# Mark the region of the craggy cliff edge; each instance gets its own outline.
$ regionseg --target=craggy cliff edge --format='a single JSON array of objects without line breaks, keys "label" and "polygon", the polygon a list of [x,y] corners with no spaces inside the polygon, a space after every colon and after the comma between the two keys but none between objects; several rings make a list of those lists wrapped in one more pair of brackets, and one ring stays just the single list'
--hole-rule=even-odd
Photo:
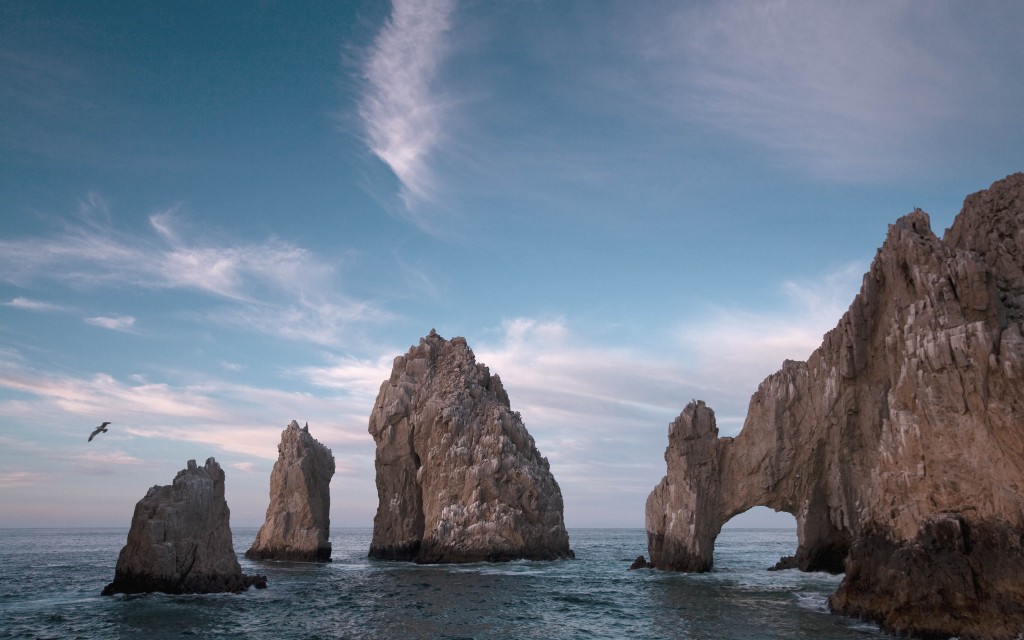
[{"label": "craggy cliff edge", "polygon": [[214,458],[209,458],[203,467],[198,467],[195,460],[189,460],[186,468],[178,472],[171,485],[153,486],[136,505],[126,543],[118,556],[114,581],[104,588],[103,595],[122,593],[164,592],[172,594],[230,592],[241,592],[252,586],[266,587],[266,576],[250,576],[243,574],[234,551],[229,523],[229,511],[224,495],[224,472]]},{"label": "craggy cliff edge", "polygon": [[491,375],[487,367],[477,363],[464,338],[445,340],[433,331],[415,347],[395,360],[390,378],[383,382],[368,424],[376,445],[376,478],[379,500],[369,556],[427,563],[493,561],[520,559],[549,560],[572,556],[563,518],[563,500],[546,458],[542,458],[518,413],[510,410],[509,399],[497,375]]},{"label": "craggy cliff edge", "polygon": [[278,447],[279,455],[270,477],[270,499],[264,523],[246,554],[246,558],[290,561],[329,562],[331,554],[331,544],[329,540],[330,508],[330,483],[335,471],[335,460],[330,450],[309,433],[308,426],[300,428],[294,419],[284,430]]},{"label": "craggy cliff edge", "polygon": [[728,519],[758,504],[795,515],[798,527],[797,565],[804,570],[846,571],[845,579],[829,601],[833,611],[874,620],[893,631],[940,637],[1011,638],[1024,630],[1024,395],[1024,174],[1015,174],[966,199],[961,213],[941,240],[931,232],[928,215],[917,209],[891,226],[849,310],[806,362],[785,361],[781,370],[764,380],[751,399],[743,429],[736,438],[718,438],[713,412],[701,402],[692,402],[670,426],[666,477],[647,500],[646,523],[652,565],[669,570],[709,571],[715,537]]}]

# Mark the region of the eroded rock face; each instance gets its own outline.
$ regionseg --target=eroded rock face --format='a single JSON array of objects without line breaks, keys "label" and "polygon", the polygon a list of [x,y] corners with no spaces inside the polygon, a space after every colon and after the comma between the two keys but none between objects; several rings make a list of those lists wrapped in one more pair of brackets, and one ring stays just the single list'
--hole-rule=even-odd
[{"label": "eroded rock face", "polygon": [[368,424],[376,445],[376,477],[379,499],[370,552],[371,557],[433,563],[522,559],[545,560],[572,557],[564,522],[562,496],[546,459],[541,456],[517,412],[510,411],[509,400],[498,376],[477,362],[463,337],[447,341],[433,331],[415,347],[395,360],[390,378],[383,382]]},{"label": "eroded rock face", "polygon": [[330,503],[330,482],[335,470],[335,461],[330,450],[310,435],[307,425],[301,428],[294,419],[282,433],[278,459],[273,468],[270,480],[270,500],[265,520],[245,557],[253,559],[326,562],[330,560],[331,546],[329,539]]},{"label": "eroded rock face", "polygon": [[1024,628],[1024,442],[1024,174],[1015,174],[966,199],[963,210],[941,240],[932,233],[927,215],[918,209],[893,224],[849,310],[806,362],[785,361],[781,370],[763,381],[751,399],[743,429],[736,438],[718,438],[712,412],[700,402],[691,403],[669,429],[668,474],[647,500],[646,518],[651,561],[656,567],[700,572],[711,568],[713,543],[723,523],[753,506],[762,505],[795,515],[798,527],[797,566],[806,570],[847,570],[844,582],[830,603],[834,610],[875,620],[894,631],[984,637],[1013,637]]},{"label": "eroded rock face", "polygon": [[188,461],[187,468],[177,474],[171,485],[152,487],[136,505],[126,545],[121,551],[116,565],[114,581],[104,588],[103,594],[157,592],[176,594],[192,593],[241,592],[252,586],[266,587],[266,576],[249,576],[243,574],[234,551],[229,523],[229,510],[224,497],[224,474],[219,464],[210,457],[202,468],[193,460]]}]

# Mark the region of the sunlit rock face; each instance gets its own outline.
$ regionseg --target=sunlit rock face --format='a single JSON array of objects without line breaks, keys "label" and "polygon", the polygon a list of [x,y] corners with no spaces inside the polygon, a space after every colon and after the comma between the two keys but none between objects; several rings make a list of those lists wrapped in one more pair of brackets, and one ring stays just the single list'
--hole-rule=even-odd
[{"label": "sunlit rock face", "polygon": [[892,225],[848,311],[806,362],[785,361],[781,370],[764,380],[752,397],[742,431],[736,438],[719,438],[712,411],[701,402],[692,402],[670,426],[666,477],[647,499],[646,520],[651,561],[658,568],[701,572],[711,568],[714,541],[723,523],[753,506],[762,505],[795,515],[798,527],[797,565],[803,570],[846,571],[844,581],[829,602],[834,611],[869,618],[897,632],[991,638],[1015,637],[1024,627],[1024,404],[1024,174],[1015,174],[968,198],[951,228],[939,240],[924,212],[917,209]]},{"label": "sunlit rock face", "polygon": [[330,483],[335,471],[335,461],[330,450],[311,435],[307,426],[301,428],[294,419],[282,433],[278,459],[273,468],[270,480],[270,500],[265,519],[251,547],[245,554],[247,558],[295,561],[326,562],[330,560],[331,546],[329,539],[330,511]]},{"label": "sunlit rock face", "polygon": [[266,587],[266,576],[244,576],[234,551],[229,521],[230,512],[224,497],[224,472],[212,457],[200,468],[193,459],[176,476],[171,485],[153,486],[136,506],[126,544],[121,551],[116,564],[114,581],[105,587],[102,594],[157,592],[176,594],[245,591],[249,586]]},{"label": "sunlit rock face", "polygon": [[383,382],[368,424],[376,445],[376,478],[379,500],[369,556],[429,563],[446,563],[521,559],[546,560],[573,557],[563,519],[563,503],[560,489],[517,412],[513,412],[499,377],[477,362],[464,338],[445,340],[433,331],[415,347],[395,360],[390,378]]}]

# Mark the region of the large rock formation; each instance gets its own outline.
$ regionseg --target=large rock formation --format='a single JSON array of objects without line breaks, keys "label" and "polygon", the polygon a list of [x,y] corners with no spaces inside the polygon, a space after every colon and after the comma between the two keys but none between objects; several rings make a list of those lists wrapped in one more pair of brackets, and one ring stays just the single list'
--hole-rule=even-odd
[{"label": "large rock formation", "polygon": [[186,468],[177,474],[171,485],[152,487],[136,505],[126,544],[121,551],[116,565],[114,581],[104,588],[103,594],[157,592],[177,594],[190,593],[241,592],[253,586],[266,587],[266,576],[249,576],[243,574],[234,551],[229,523],[229,510],[224,497],[224,473],[216,461],[210,457],[202,468],[190,459]]},{"label": "large rock formation", "polygon": [[699,402],[690,403],[669,429],[668,474],[647,500],[646,523],[652,564],[665,569],[704,571],[711,568],[714,541],[724,522],[755,505],[763,505],[795,515],[798,527],[797,565],[808,570],[847,571],[830,604],[834,611],[875,620],[898,632],[992,638],[1016,637],[1024,627],[1024,386],[1024,174],[1015,174],[970,197],[941,241],[930,231],[928,215],[918,209],[893,224],[849,310],[806,362],[785,361],[781,370],[764,380],[751,399],[743,429],[736,438],[718,438],[712,411]]},{"label": "large rock formation", "polygon": [[395,360],[390,378],[383,382],[368,424],[376,445],[376,477],[379,499],[369,556],[432,563],[523,559],[545,560],[572,557],[563,518],[563,503],[560,489],[517,412],[510,411],[509,400],[498,376],[491,375],[487,367],[477,363],[464,338],[443,339],[433,331],[415,347]]},{"label": "large rock formation", "polygon": [[278,459],[273,468],[270,480],[270,499],[265,520],[249,550],[244,554],[251,559],[263,559],[326,562],[330,560],[331,546],[329,539],[330,482],[335,470],[335,461],[330,450],[310,435],[307,425],[301,428],[294,419],[282,433]]}]

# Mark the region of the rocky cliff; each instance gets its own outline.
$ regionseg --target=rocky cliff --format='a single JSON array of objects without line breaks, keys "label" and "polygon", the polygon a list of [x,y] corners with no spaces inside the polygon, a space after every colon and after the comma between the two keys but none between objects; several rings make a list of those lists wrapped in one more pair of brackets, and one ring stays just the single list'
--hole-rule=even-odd
[{"label": "rocky cliff", "polygon": [[229,523],[229,510],[224,497],[224,473],[216,461],[210,457],[202,468],[193,460],[188,461],[187,468],[177,474],[171,485],[152,487],[136,505],[126,544],[120,552],[116,566],[114,581],[104,588],[103,594],[157,592],[177,594],[190,593],[241,592],[253,586],[266,587],[266,577],[243,575],[234,551]]},{"label": "rocky cliff", "polygon": [[300,427],[294,419],[284,430],[278,447],[279,455],[270,476],[270,501],[264,522],[245,557],[253,559],[326,562],[330,560],[331,546],[329,540],[330,482],[335,470],[335,461],[330,450],[310,435],[308,427]]},{"label": "rocky cliff", "polygon": [[447,341],[433,331],[415,347],[395,360],[390,378],[383,382],[368,424],[376,445],[376,478],[379,500],[369,556],[432,563],[527,559],[544,560],[571,557],[560,489],[517,412],[510,411],[509,399],[498,376],[478,362],[463,337]]},{"label": "rocky cliff", "polygon": [[1024,630],[1024,435],[1024,176],[1015,174],[968,198],[951,228],[939,240],[924,212],[917,209],[892,225],[848,311],[806,362],[785,361],[781,370],[764,380],[751,399],[742,431],[736,438],[719,438],[711,409],[693,401],[669,428],[668,475],[647,499],[646,522],[652,564],[660,568],[701,572],[711,568],[714,541],[724,522],[755,505],[763,505],[795,515],[798,528],[797,566],[804,570],[847,571],[830,605],[835,611],[875,620],[895,632],[989,638],[1015,637]]}]

